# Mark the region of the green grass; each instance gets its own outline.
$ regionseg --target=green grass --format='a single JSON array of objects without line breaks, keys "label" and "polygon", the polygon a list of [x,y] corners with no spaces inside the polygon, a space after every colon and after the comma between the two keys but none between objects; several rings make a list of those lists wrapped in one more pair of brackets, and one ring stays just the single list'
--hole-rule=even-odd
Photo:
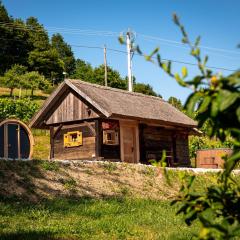
[{"label": "green grass", "polygon": [[[13,97],[17,98],[22,97],[31,97],[33,101],[34,101],[40,105],[44,104],[43,103],[49,95],[49,94],[42,92],[44,91],[39,90],[35,90],[34,92],[34,96],[31,96],[31,90],[22,89],[20,93],[20,89],[14,89],[13,93]],[[10,89],[2,87],[0,87],[0,98],[11,98],[10,93]]]},{"label": "green grass", "polygon": [[34,138],[34,142],[33,155],[33,159],[39,159],[44,160],[49,159],[50,149],[50,140],[49,131],[33,129],[32,131]]},{"label": "green grass", "polygon": [[18,201],[6,201],[2,200],[0,203],[0,239],[4,239],[8,240],[13,239],[29,239],[33,240],[38,239],[122,239],[191,239],[198,229],[198,223],[191,228],[185,225],[181,216],[175,216],[176,211],[176,207],[170,207],[168,201],[147,200],[122,198],[102,199],[96,199],[80,198],[78,199],[60,199],[50,200],[36,204],[31,204]]}]

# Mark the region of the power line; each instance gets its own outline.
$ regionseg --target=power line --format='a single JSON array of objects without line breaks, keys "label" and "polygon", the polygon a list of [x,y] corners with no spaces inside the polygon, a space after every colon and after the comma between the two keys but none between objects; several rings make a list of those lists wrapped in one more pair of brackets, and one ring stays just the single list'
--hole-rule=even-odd
[{"label": "power line", "polygon": [[[63,33],[84,35],[95,36],[107,36],[115,37],[119,36],[119,32],[108,31],[87,29],[72,28],[54,27],[46,27],[46,29],[50,32],[57,32],[61,31]],[[137,33],[137,36],[143,37],[146,40],[150,40],[168,43],[172,44],[176,46],[180,46],[184,47],[184,43],[177,41],[153,36],[140,33]],[[26,30],[40,32],[44,32],[44,29],[34,29],[28,26],[24,26],[19,24],[19,26],[17,26],[18,24],[17,23],[13,24],[13,23],[0,22],[0,26],[3,26],[15,28],[19,30]],[[200,45],[201,48],[204,49],[217,52],[223,52],[233,54],[240,54],[240,52],[235,51],[221,48],[216,48],[208,46],[202,45]]]},{"label": "power line", "polygon": [[[161,59],[164,61],[170,61],[175,63],[188,65],[193,66],[198,66],[198,64],[177,60],[170,59],[164,58]],[[97,46],[79,45],[67,44],[70,45],[72,47],[84,48],[93,49],[99,49],[103,50],[105,48]],[[230,69],[222,67],[210,66],[206,66],[207,68],[212,69],[228,71],[233,72],[238,71],[238,69]],[[126,54],[128,53],[125,51],[120,50],[111,48],[108,48],[109,51],[121,53]],[[6,40],[10,40],[10,38],[4,38],[0,37],[0,39]],[[23,40],[19,38],[17,39],[13,39],[16,41],[21,41]],[[140,54],[136,53],[135,53],[136,55],[141,56]],[[155,59],[158,59],[156,58],[152,57]]]},{"label": "power line", "polygon": [[[139,33],[138,32],[138,36],[142,36],[143,38],[152,40],[165,42],[173,44],[182,45],[183,47],[184,43],[177,41],[161,38],[153,36],[143,34]],[[200,48],[208,50],[222,52],[234,54],[240,54],[240,52],[235,51],[221,48],[216,48],[208,46],[200,45],[199,46]]]},{"label": "power line", "polygon": [[[95,49],[99,49],[102,50],[105,48],[98,46],[80,45],[68,44],[69,46],[79,48]],[[161,59],[164,61],[170,61],[174,63],[183,64],[193,66],[198,66],[198,64],[177,60],[170,59],[164,58]],[[235,72],[239,70],[237,69],[231,69],[222,67],[210,66],[205,66],[210,69],[222,70],[231,72]],[[127,52],[122,50],[110,48],[107,48],[108,51],[116,52],[118,53],[127,54]],[[4,38],[0,37],[0,39],[6,40],[10,40],[10,38]],[[23,41],[20,39],[15,39],[15,41]],[[142,56],[140,54],[136,53],[134,53],[138,56]],[[155,59],[158,59],[154,57],[152,57]]]},{"label": "power line", "polygon": [[[84,35],[103,36],[110,36],[115,37],[119,36],[119,33],[117,32],[105,31],[101,31],[86,29],[81,29],[67,28],[49,27],[47,28],[48,32],[57,32],[61,31],[63,33],[68,34],[66,33],[73,34]],[[45,30],[40,27],[38,29],[34,28],[32,28],[29,26],[21,25],[16,23],[14,24],[10,23],[6,23],[0,22],[0,26],[17,29],[17,30],[30,31],[36,32],[43,33],[45,34]]]},{"label": "power line", "polygon": [[[213,50],[208,50],[210,49],[206,50],[207,51],[211,52],[209,56],[215,56],[229,59],[234,60],[240,60],[240,56],[234,56],[226,55],[222,55],[220,52],[220,54]],[[161,42],[161,45],[164,45],[172,47],[179,48],[187,50],[189,50],[189,47],[185,46],[182,42],[181,46],[179,41],[179,45],[177,44],[173,44],[166,42]],[[156,41],[150,40],[150,39],[146,41],[155,42],[156,44]]]},{"label": "power line", "polygon": [[[189,62],[176,60],[164,58],[161,59],[164,61],[170,61],[174,63],[183,64],[193,66],[198,66],[198,64],[193,63]],[[227,71],[234,72],[238,71],[237,69],[233,70],[235,69],[230,69],[222,67],[210,66],[205,66],[210,69],[222,70]],[[92,48],[101,49],[102,51],[103,47],[90,46],[82,45],[70,45],[70,46],[82,48]],[[126,51],[110,48],[108,48],[108,51],[119,52],[117,53],[127,54],[127,52]],[[134,53],[138,56],[143,56],[137,53]],[[152,58],[156,59],[158,58],[154,57]]]}]

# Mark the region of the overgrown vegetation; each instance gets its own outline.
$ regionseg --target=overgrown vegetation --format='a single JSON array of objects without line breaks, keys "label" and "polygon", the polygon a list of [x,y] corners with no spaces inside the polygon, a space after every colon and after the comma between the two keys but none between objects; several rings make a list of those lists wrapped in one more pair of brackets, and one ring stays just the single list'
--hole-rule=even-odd
[{"label": "overgrown vegetation", "polygon": [[15,118],[20,119],[26,122],[29,121],[29,120],[39,108],[39,105],[33,101],[32,102],[29,98],[15,99],[1,99],[0,97],[0,119]]}]

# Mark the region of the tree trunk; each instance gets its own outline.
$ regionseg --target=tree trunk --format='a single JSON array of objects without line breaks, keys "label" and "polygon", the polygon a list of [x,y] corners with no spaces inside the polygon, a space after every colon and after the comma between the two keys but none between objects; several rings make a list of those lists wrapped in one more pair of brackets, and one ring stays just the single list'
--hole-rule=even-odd
[{"label": "tree trunk", "polygon": [[12,98],[13,94],[13,90],[15,89],[11,88],[10,89],[10,95]]},{"label": "tree trunk", "polygon": [[31,89],[31,95],[33,98],[34,90],[34,89]]}]

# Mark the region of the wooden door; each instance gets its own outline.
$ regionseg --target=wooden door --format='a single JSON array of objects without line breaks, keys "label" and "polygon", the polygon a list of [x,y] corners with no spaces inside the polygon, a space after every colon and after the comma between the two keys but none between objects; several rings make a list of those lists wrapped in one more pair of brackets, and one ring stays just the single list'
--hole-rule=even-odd
[{"label": "wooden door", "polygon": [[139,150],[137,126],[133,124],[120,124],[120,128],[121,146],[121,157],[122,161],[132,163],[137,163],[138,161],[138,152]]},{"label": "wooden door", "polygon": [[4,158],[4,126],[0,126],[0,158]]},{"label": "wooden door", "polygon": [[7,129],[8,135],[7,140],[8,138],[8,158],[15,159],[19,158],[19,126],[15,124],[8,124]]}]

